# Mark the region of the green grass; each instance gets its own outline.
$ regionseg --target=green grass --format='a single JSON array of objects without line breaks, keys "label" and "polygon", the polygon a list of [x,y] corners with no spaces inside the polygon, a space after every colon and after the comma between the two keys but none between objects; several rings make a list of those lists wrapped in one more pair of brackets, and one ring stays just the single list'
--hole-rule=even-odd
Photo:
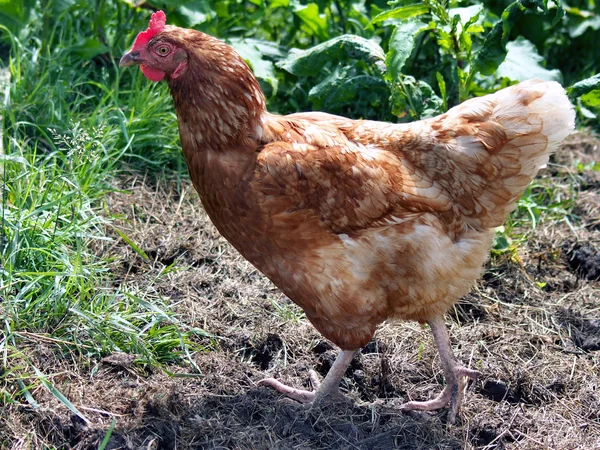
[{"label": "green grass", "polygon": [[[565,222],[572,230],[577,225],[578,217],[572,213],[576,203],[578,192],[576,187],[581,183],[574,179],[575,175],[565,172],[563,183],[556,183],[556,179],[551,179],[540,177],[536,178],[525,191],[519,201],[517,209],[512,213],[504,225],[498,228],[492,253],[497,256],[506,253],[516,254],[519,247],[526,244],[527,240],[533,235],[541,222],[552,223]],[[549,170],[543,168],[539,175],[543,175],[544,170]]]},{"label": "green grass", "polygon": [[[143,171],[162,166],[182,171],[177,141],[176,121],[165,86],[150,86],[133,70],[123,80],[114,60],[98,66],[74,55],[69,47],[80,39],[78,34],[87,21],[80,17],[48,32],[32,22],[28,40],[21,41],[12,35],[9,40],[11,55],[4,62],[10,74],[10,83],[1,93],[5,155],[0,155],[0,351],[1,358],[0,385],[4,393],[0,405],[23,400],[35,406],[30,390],[41,384],[67,406],[66,400],[52,384],[52,374],[39,372],[30,358],[33,344],[41,342],[51,345],[58,354],[72,355],[78,360],[97,359],[114,351],[137,355],[137,364],[157,366],[173,362],[193,367],[192,352],[204,350],[196,336],[205,337],[204,331],[180,323],[168,304],[152,291],[117,285],[109,269],[110,261],[98,250],[113,238],[107,235],[112,219],[105,211],[104,200],[125,160]],[[43,35],[46,40],[34,39]]]},{"label": "green grass", "polygon": [[0,295],[3,299],[0,351],[4,353],[4,371],[12,364],[7,355],[17,351],[23,339],[51,337],[67,351],[76,353],[82,357],[97,357],[118,351],[136,354],[140,363],[156,365],[181,361],[190,347],[200,349],[190,341],[193,334],[203,332],[182,327],[162,299],[147,292],[132,292],[125,287],[110,287],[111,277],[107,270],[108,262],[89,248],[107,240],[106,230],[111,220],[102,215],[102,198],[111,188],[109,182],[116,172],[115,166],[127,147],[119,149],[103,129],[91,129],[92,136],[78,124],[70,124],[70,135],[51,133],[51,150],[42,151],[33,141],[10,140],[8,154],[3,163],[4,177],[2,197],[2,276],[0,280]]}]

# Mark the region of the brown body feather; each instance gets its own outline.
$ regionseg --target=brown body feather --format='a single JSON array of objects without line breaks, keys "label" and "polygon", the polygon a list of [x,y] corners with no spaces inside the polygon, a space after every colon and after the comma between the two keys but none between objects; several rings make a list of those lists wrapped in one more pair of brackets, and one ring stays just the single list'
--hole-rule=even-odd
[{"label": "brown body feather", "polygon": [[573,128],[573,113],[559,84],[530,81],[482,98],[470,100],[436,118],[404,125],[352,120],[322,113],[303,113],[282,117],[267,113],[259,85],[244,61],[226,44],[202,33],[167,26],[157,38],[185,47],[189,55],[187,75],[174,79],[167,77],[178,115],[181,141],[191,177],[206,210],[221,234],[307,313],[309,319],[322,334],[343,349],[358,349],[370,340],[378,324],[387,319],[427,321],[442,315],[476,280],[487,257],[494,230],[516,206],[517,199],[558,144]]}]

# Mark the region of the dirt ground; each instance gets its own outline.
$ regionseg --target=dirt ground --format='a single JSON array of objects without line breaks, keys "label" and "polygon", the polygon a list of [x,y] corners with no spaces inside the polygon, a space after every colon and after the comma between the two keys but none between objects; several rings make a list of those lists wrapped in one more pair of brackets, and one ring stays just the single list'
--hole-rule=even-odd
[{"label": "dirt ground", "polygon": [[[482,372],[480,379],[469,384],[456,426],[446,426],[446,413],[401,413],[396,407],[407,400],[432,398],[444,385],[438,357],[430,332],[416,323],[383,324],[373,341],[355,358],[341,385],[355,403],[307,409],[255,383],[272,375],[299,387],[308,387],[307,371],[313,368],[324,377],[337,351],[313,329],[300,311],[220,237],[205,215],[191,186],[135,174],[120,179],[120,191],[109,196],[107,210],[120,217],[119,227],[151,257],[147,262],[115,234],[115,241],[100,250],[114,257],[113,269],[120,283],[135,289],[152,289],[173,304],[181,323],[202,328],[215,337],[197,338],[208,349],[193,356],[200,373],[185,363],[168,367],[173,377],[162,370],[136,366],[133,355],[110,355],[102,361],[84,363],[60,357],[54,346],[40,344],[34,355],[36,366],[45,373],[59,373],[69,381],[67,395],[93,422],[85,425],[45,391],[35,392],[40,409],[14,405],[4,411],[0,434],[13,436],[14,448],[39,448],[18,438],[33,430],[58,448],[97,449],[114,417],[117,424],[106,449],[582,449],[600,449],[600,172],[585,169],[587,163],[600,160],[600,141],[586,134],[575,135],[542,174],[569,197],[569,184],[577,183],[579,193],[571,222],[542,223],[515,252],[494,256],[480,282],[446,317],[455,353],[461,362]],[[170,265],[168,274],[156,277]]]}]

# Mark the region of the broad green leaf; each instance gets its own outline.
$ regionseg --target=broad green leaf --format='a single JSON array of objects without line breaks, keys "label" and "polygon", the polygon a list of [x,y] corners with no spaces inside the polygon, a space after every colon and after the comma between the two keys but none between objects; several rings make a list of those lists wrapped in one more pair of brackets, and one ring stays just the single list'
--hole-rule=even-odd
[{"label": "broad green leaf", "polygon": [[543,7],[543,2],[539,0],[518,0],[509,5],[503,12],[501,18],[487,35],[481,48],[477,54],[472,70],[472,74],[481,73],[484,75],[492,75],[504,60],[507,53],[506,46],[510,35],[510,31],[520,17],[529,9],[536,10]]},{"label": "broad green leaf", "polygon": [[580,81],[574,84],[567,89],[568,93],[571,98],[575,98],[588,93],[594,90],[600,89],[600,73],[599,73],[591,77]]},{"label": "broad green leaf", "polygon": [[51,2],[51,6],[53,14],[60,14],[64,12],[73,6],[78,3],[77,0],[54,0]]},{"label": "broad green leaf", "polygon": [[569,17],[569,24],[568,28],[570,38],[576,38],[581,36],[589,29],[596,30],[600,30],[600,15],[599,15],[588,18],[583,19],[579,17]]},{"label": "broad green leaf", "polygon": [[435,116],[443,112],[443,101],[434,91],[429,84],[421,80],[416,83],[414,97],[421,101],[416,109],[421,119]]},{"label": "broad green leaf", "polygon": [[280,60],[286,57],[288,53],[287,48],[281,46],[275,42],[267,41],[261,39],[245,38],[233,38],[228,41],[233,43],[242,41],[255,47],[263,56],[268,57],[274,59]]},{"label": "broad green leaf", "polygon": [[511,238],[506,234],[503,231],[502,234],[497,233],[494,240],[493,251],[497,253],[503,253],[509,251],[512,244]]},{"label": "broad green leaf", "polygon": [[198,4],[190,4],[190,3],[182,5],[177,8],[177,12],[186,18],[187,26],[192,27],[196,26],[205,22],[210,18],[210,12],[204,12],[201,7],[203,2],[199,2]]},{"label": "broad green leaf", "polygon": [[309,92],[309,98],[313,104],[317,109],[321,108],[325,98],[343,82],[343,80],[347,78],[348,71],[348,67],[341,67],[343,68],[336,67],[329,76],[319,83],[311,88]]},{"label": "broad green leaf", "polygon": [[311,3],[295,10],[295,14],[301,19],[304,24],[311,32],[314,35],[321,40],[326,40],[329,36],[326,16],[319,14],[319,10],[318,5],[314,3]]},{"label": "broad green leaf", "polygon": [[584,104],[591,107],[595,107],[600,106],[600,89],[597,89],[581,96],[581,99]]},{"label": "broad green leaf", "polygon": [[594,107],[600,105],[600,72],[592,77],[579,81],[567,89],[569,97],[573,100],[581,96],[581,101],[587,106]]},{"label": "broad green leaf", "polygon": [[150,0],[146,2],[156,7],[163,7],[169,9],[175,9],[181,6],[185,6],[193,10],[200,11],[204,13],[208,13],[210,9],[210,4],[208,0],[190,0],[186,1],[174,0]]},{"label": "broad green leaf", "polygon": [[389,40],[389,49],[386,58],[386,78],[391,81],[396,80],[401,73],[406,61],[410,56],[414,48],[415,42],[415,37],[428,26],[424,23],[417,20],[411,20],[399,24],[395,28]]},{"label": "broad green leaf", "polygon": [[449,9],[448,14],[451,17],[455,17],[457,14],[460,18],[460,22],[463,24],[467,24],[471,19],[475,18],[480,14],[483,9],[483,5],[477,4],[478,5],[467,6],[469,7],[453,8]]},{"label": "broad green leaf", "polygon": [[585,107],[581,104],[581,98],[577,99],[577,104],[579,113],[585,118],[590,119],[597,119],[597,115],[593,112]]},{"label": "broad green leaf", "polygon": [[314,76],[321,72],[324,66],[330,62],[346,61],[349,59],[362,60],[370,64],[375,65],[383,74],[385,71],[385,55],[380,46],[376,43],[355,35],[343,35],[306,50],[297,50],[290,52],[289,56],[283,61],[277,64],[281,68],[297,76]]},{"label": "broad green leaf", "polygon": [[360,93],[374,93],[380,91],[389,92],[387,83],[380,78],[367,75],[360,75],[354,77],[343,79],[339,85],[335,86],[327,95],[323,102],[323,108],[328,109],[355,102]]},{"label": "broad green leaf", "polygon": [[560,71],[556,69],[550,70],[543,67],[542,64],[543,58],[538,53],[535,45],[520,35],[515,41],[512,41],[507,44],[507,55],[504,61],[498,68],[496,73],[498,77],[505,77],[517,81],[524,81],[533,78],[539,78],[548,81],[562,81],[562,75]]},{"label": "broad green leaf", "polygon": [[412,76],[402,75],[394,85],[394,89],[392,93],[392,113],[401,118],[405,117],[408,112],[413,119],[420,119],[435,116],[443,111],[443,102],[441,98],[437,96],[429,84],[421,80],[417,80]]},{"label": "broad green leaf", "polygon": [[398,7],[381,13],[376,16],[369,24],[367,28],[372,28],[372,25],[390,19],[398,19],[402,20],[421,15],[429,12],[429,6],[424,2],[420,2],[409,5]]},{"label": "broad green leaf", "polygon": [[441,60],[440,72],[443,76],[446,84],[446,98],[447,106],[450,107],[454,106],[460,102],[460,95],[461,85],[464,81],[463,76],[465,76],[465,72],[458,66],[458,61],[454,58],[446,56]]},{"label": "broad green leaf", "polygon": [[323,81],[312,88],[309,93],[309,98],[315,108],[329,110],[350,103],[355,102],[360,93],[368,92],[374,94],[375,97],[380,96],[380,92],[384,92],[386,96],[389,95],[388,85],[382,78],[365,75],[353,76],[348,76],[349,67],[337,68],[327,77]]}]

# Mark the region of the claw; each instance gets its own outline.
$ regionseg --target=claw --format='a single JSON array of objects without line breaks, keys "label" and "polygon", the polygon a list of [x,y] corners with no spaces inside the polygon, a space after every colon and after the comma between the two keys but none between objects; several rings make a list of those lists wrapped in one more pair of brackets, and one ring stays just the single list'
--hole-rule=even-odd
[{"label": "claw", "polygon": [[290,398],[304,404],[308,404],[314,402],[316,395],[316,390],[311,391],[303,390],[294,388],[286,385],[274,378],[266,378],[258,382],[258,385],[263,386],[268,386]]},{"label": "claw", "polygon": [[478,371],[464,367],[458,364],[451,350],[449,337],[444,323],[443,318],[437,318],[428,322],[433,333],[435,342],[438,348],[446,382],[446,386],[436,398],[426,401],[411,401],[401,405],[400,409],[407,410],[414,410],[431,411],[443,408],[450,404],[450,409],[447,420],[449,424],[453,424],[458,413],[461,403],[465,385],[465,377],[476,379],[480,374]]},{"label": "claw", "polygon": [[399,406],[403,410],[412,410],[431,411],[443,408],[450,404],[450,409],[448,417],[448,424],[454,424],[461,402],[465,385],[466,384],[464,378],[467,377],[475,380],[480,374],[478,371],[461,366],[454,367],[454,376],[447,379],[447,384],[440,394],[434,399],[426,401],[411,401]]},{"label": "claw", "polygon": [[334,363],[323,382],[320,381],[317,373],[313,370],[309,371],[309,376],[313,390],[311,391],[299,389],[288,386],[273,378],[267,378],[258,382],[258,385],[270,387],[292,399],[304,404],[311,404],[318,403],[322,401],[348,401],[347,397],[339,391],[339,384],[356,351],[342,351]]}]

